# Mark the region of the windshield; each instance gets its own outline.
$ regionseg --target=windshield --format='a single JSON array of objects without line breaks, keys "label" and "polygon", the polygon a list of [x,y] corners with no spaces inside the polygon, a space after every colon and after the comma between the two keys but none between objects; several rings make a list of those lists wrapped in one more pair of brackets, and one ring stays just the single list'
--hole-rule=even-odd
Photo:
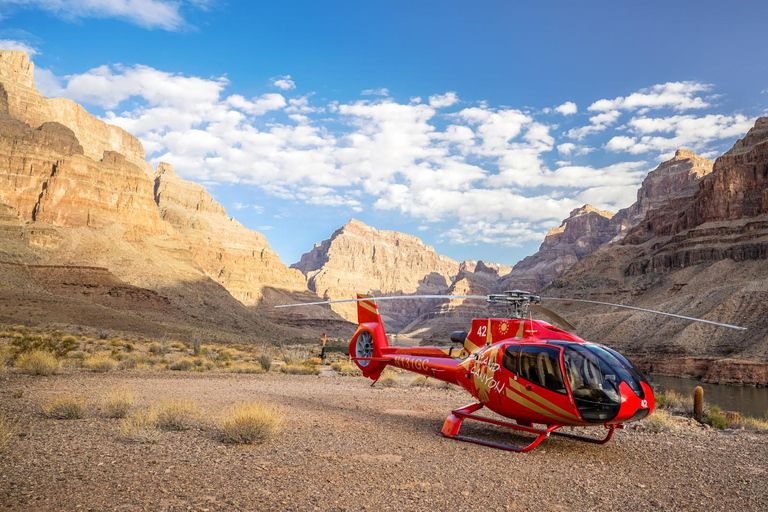
[{"label": "windshield", "polygon": [[619,368],[615,368],[604,356],[605,352],[596,350],[596,347],[578,344],[563,345],[563,360],[567,379],[577,408],[584,419],[588,421],[604,422],[608,421],[617,415],[620,408],[621,400],[619,385],[623,378],[619,369],[624,367],[614,358],[610,357],[615,361]]}]

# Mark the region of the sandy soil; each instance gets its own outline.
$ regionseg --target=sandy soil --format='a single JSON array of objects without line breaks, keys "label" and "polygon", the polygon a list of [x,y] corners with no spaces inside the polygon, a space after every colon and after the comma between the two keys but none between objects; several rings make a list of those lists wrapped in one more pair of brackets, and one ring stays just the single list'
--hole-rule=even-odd
[{"label": "sandy soil", "polygon": [[[0,410],[19,421],[21,435],[0,458],[0,509],[5,510],[484,510],[706,510],[768,510],[768,436],[743,432],[719,432],[692,426],[671,435],[632,429],[618,432],[611,443],[601,446],[551,438],[529,454],[508,453],[435,436],[449,410],[470,402],[469,395],[457,389],[371,388],[365,379],[353,377],[209,374],[184,374],[173,372],[122,372],[102,375],[78,372],[52,377],[30,377],[10,372],[0,379]],[[87,394],[95,403],[104,390],[116,384],[132,386],[144,406],[171,397],[193,397],[207,412],[213,425],[224,408],[234,402],[261,398],[282,405],[287,411],[287,426],[280,438],[262,446],[224,445],[215,427],[194,431],[164,433],[156,445],[138,445],[120,438],[116,420],[101,417],[97,407],[83,420],[45,420],[39,406],[49,395],[67,391]],[[465,432],[496,440],[525,441],[482,424]]]}]

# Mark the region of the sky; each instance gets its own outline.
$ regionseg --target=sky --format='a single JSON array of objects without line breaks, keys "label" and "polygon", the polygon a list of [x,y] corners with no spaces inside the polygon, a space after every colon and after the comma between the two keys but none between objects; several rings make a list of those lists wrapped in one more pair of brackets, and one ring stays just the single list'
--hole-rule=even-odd
[{"label": "sky", "polygon": [[123,127],[141,139],[151,163],[170,162],[182,177],[199,182],[241,223],[265,234],[272,248],[289,265],[353,217],[374,227],[414,234],[448,257],[511,264],[536,251],[548,230],[559,225],[570,211],[587,203],[614,212],[631,204],[645,175],[681,147],[713,159],[727,150],[763,115],[768,115],[767,2],[633,2],[397,1],[41,0],[0,0],[0,48],[26,50],[35,62],[37,88],[48,97],[70,97],[107,122]]}]

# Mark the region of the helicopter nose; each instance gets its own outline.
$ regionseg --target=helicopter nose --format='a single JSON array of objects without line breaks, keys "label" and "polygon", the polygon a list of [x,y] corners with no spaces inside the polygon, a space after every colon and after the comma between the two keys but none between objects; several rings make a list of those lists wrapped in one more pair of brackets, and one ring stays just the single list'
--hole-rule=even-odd
[{"label": "helicopter nose", "polygon": [[655,407],[655,397],[649,385],[644,382],[640,382],[643,393],[641,393],[642,397],[635,393],[626,382],[622,382],[619,386],[621,398],[621,405],[618,415],[609,423],[626,423],[636,421],[643,419],[652,413]]}]

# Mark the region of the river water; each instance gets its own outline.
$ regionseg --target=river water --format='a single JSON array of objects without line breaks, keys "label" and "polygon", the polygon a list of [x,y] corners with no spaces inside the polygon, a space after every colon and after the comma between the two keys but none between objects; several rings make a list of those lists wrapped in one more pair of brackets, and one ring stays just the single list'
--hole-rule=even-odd
[{"label": "river water", "polygon": [[737,411],[750,416],[763,419],[768,411],[768,388],[763,388],[723,385],[704,383],[696,379],[692,379],[655,375],[647,375],[654,391],[674,390],[686,396],[692,396],[695,388],[700,385],[704,390],[704,399],[706,404],[719,406],[722,410]]}]

